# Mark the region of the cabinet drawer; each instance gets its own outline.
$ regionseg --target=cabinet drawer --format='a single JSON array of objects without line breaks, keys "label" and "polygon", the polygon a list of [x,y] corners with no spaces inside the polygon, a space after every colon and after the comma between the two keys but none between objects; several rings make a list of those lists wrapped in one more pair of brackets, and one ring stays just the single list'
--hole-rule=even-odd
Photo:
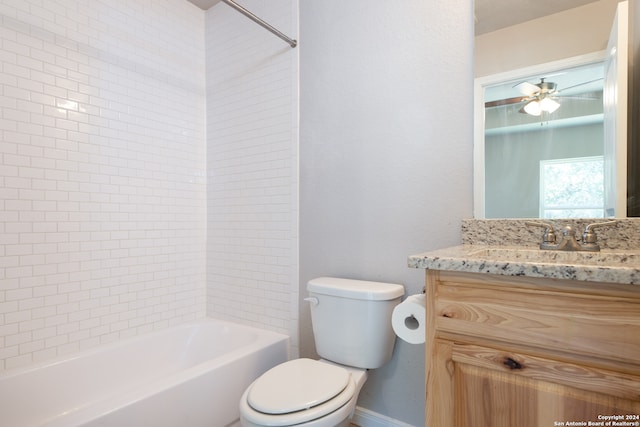
[{"label": "cabinet drawer", "polygon": [[593,356],[630,363],[636,365],[640,364],[640,298],[576,293],[554,287],[535,289],[525,286],[520,288],[516,279],[511,287],[503,283],[498,284],[466,282],[460,276],[441,276],[437,282],[434,318],[436,334],[449,334],[472,343],[480,339],[486,339],[524,346],[589,356]]},{"label": "cabinet drawer", "polygon": [[[516,426],[533,427],[559,425],[558,420],[598,421],[601,414],[636,415],[640,412],[640,392],[638,388],[640,377],[628,375],[517,353],[470,345],[452,345],[452,359],[454,366],[454,400],[457,406],[455,426],[506,427]],[[480,405],[477,396],[482,396]]]},{"label": "cabinet drawer", "polygon": [[454,344],[452,348],[452,360],[459,366],[473,366],[479,369],[499,372],[509,375],[515,375],[532,380],[572,387],[581,394],[586,391],[600,394],[604,394],[635,402],[635,407],[640,411],[640,380],[640,376],[622,374],[601,369],[518,353],[479,346]]}]

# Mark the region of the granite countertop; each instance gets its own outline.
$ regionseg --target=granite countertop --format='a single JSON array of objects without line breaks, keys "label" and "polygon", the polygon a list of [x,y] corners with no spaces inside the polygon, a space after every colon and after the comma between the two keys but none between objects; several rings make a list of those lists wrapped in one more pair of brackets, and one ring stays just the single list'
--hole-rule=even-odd
[{"label": "granite countertop", "polygon": [[640,251],[613,252],[604,250],[600,252],[574,252],[552,251],[504,246],[461,245],[410,256],[408,260],[409,267],[431,269],[494,274],[512,276],[520,276],[629,284],[640,285]]},{"label": "granite countertop", "polygon": [[[640,219],[625,219],[607,230],[603,228],[597,232],[603,249],[599,252],[575,252],[544,250],[539,250],[539,230],[532,230],[521,220],[463,220],[463,244],[456,246],[413,255],[408,258],[408,267],[515,276],[520,276],[640,285],[640,244],[638,240],[640,233]],[[583,224],[575,224],[577,230]],[[554,228],[558,229],[560,224],[554,224]]]}]

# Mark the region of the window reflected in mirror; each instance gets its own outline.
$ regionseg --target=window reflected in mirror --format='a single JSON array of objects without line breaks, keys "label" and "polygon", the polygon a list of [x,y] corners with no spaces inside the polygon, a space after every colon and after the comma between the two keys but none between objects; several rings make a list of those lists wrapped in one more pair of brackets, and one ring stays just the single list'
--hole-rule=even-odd
[{"label": "window reflected in mirror", "polygon": [[568,158],[540,161],[540,218],[601,218],[605,216],[604,173],[604,165],[603,156],[593,156],[591,157]]}]

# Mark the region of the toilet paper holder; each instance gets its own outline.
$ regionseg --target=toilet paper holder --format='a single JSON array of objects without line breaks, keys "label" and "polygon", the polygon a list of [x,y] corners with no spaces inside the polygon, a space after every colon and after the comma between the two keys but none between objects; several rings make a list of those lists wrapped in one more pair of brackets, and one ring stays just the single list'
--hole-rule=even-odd
[{"label": "toilet paper holder", "polygon": [[426,336],[425,325],[426,320],[425,305],[426,294],[421,293],[408,296],[404,301],[400,303],[394,308],[391,321],[393,330],[400,339],[410,344],[424,344]]},{"label": "toilet paper holder", "polygon": [[404,323],[407,328],[411,330],[415,330],[419,328],[420,326],[418,319],[414,316],[412,315],[406,318],[405,317]]},{"label": "toilet paper holder", "polygon": [[[419,328],[419,322],[417,318],[415,316],[411,315],[404,320],[405,326],[409,329],[414,330]],[[426,286],[423,286],[422,289],[421,294],[426,294]]]}]

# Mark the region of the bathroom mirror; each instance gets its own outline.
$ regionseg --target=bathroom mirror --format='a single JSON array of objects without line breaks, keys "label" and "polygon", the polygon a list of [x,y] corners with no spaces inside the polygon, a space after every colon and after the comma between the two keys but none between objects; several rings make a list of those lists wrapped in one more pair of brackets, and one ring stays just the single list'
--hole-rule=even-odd
[{"label": "bathroom mirror", "polygon": [[[615,36],[614,44],[607,46],[617,7],[618,0],[573,0],[562,3],[562,10],[554,9],[558,2],[540,1],[531,11],[531,2],[520,0],[476,0],[476,63],[474,159],[474,216],[478,218],[626,216],[626,121],[616,128],[616,119],[607,118],[612,112],[626,118],[626,109],[618,111],[612,96],[607,95],[612,87],[626,90],[626,86],[616,83],[606,83],[605,75],[616,71],[616,66],[609,63],[611,54],[616,52],[618,40]],[[574,152],[556,142],[561,138],[573,140],[572,145],[580,148]],[[549,103],[555,107],[553,112],[539,111],[538,101]],[[595,199],[589,185],[602,188]],[[598,169],[603,177],[600,183],[593,179]],[[578,183],[575,178],[581,175],[586,178],[585,183]],[[603,87],[609,84],[609,88],[603,103]],[[585,27],[592,36],[592,40],[585,40]],[[525,106],[533,108],[535,116],[525,111]],[[585,168],[586,172],[576,172],[576,167]]]}]

